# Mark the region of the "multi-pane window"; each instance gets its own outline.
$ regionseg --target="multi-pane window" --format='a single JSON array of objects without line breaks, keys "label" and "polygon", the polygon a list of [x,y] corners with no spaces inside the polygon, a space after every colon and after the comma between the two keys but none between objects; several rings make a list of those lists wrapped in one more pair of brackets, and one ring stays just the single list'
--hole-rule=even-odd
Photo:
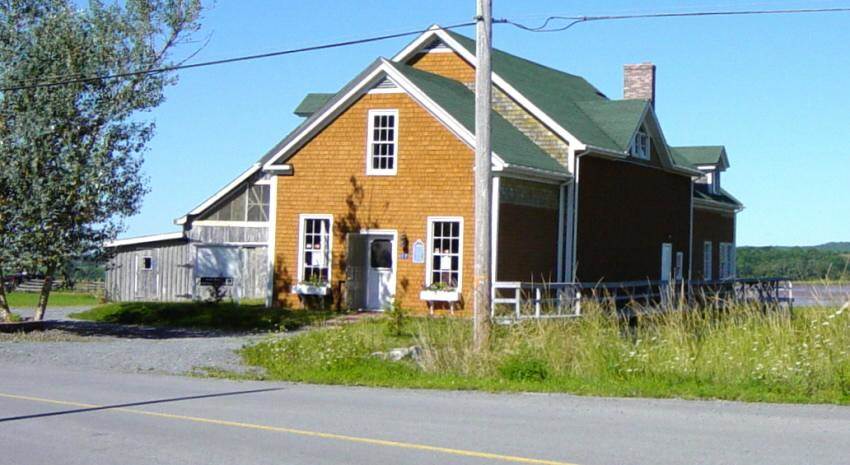
[{"label": "multi-pane window", "polygon": [[712,241],[705,241],[703,247],[704,247],[703,254],[703,279],[707,281],[712,280]]},{"label": "multi-pane window", "polygon": [[735,249],[734,244],[723,242],[719,244],[719,279],[731,279],[735,277]]},{"label": "multi-pane window", "polygon": [[635,157],[648,160],[650,157],[650,138],[646,131],[642,128],[641,130],[637,131],[629,151],[631,155],[635,156]]},{"label": "multi-pane window", "polygon": [[441,284],[447,287],[459,289],[461,284],[462,242],[462,224],[460,219],[429,219],[429,234],[430,238],[429,251],[429,285]]},{"label": "multi-pane window", "polygon": [[241,188],[229,199],[221,205],[214,211],[205,217],[201,220],[242,222],[246,221],[251,222],[265,222],[269,220],[270,186],[267,184],[256,184]]},{"label": "multi-pane window", "polygon": [[265,222],[269,220],[270,185],[253,185],[248,188],[247,195],[246,221],[253,222]]},{"label": "multi-pane window", "polygon": [[684,276],[684,252],[676,252],[675,269],[675,279],[678,281],[682,281]]},{"label": "multi-pane window", "polygon": [[369,121],[368,136],[368,149],[367,174],[376,175],[391,175],[397,173],[398,110],[371,110],[368,114]]},{"label": "multi-pane window", "polygon": [[332,221],[329,216],[302,216],[300,232],[300,280],[304,282],[317,283],[329,283],[331,256],[331,231]]}]

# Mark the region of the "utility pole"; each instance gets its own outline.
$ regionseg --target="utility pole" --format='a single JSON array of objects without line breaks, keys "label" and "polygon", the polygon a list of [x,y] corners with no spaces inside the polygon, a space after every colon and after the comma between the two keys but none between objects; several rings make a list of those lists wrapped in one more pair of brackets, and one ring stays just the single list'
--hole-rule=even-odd
[{"label": "utility pole", "polygon": [[473,343],[475,351],[479,351],[486,345],[489,335],[489,321],[491,305],[491,212],[492,190],[491,165],[491,64],[490,60],[492,27],[492,7],[491,0],[477,0],[476,29],[476,51],[477,61],[475,87],[475,132],[476,140],[474,169],[475,185],[474,208],[475,225],[474,232],[474,278],[473,313]]}]

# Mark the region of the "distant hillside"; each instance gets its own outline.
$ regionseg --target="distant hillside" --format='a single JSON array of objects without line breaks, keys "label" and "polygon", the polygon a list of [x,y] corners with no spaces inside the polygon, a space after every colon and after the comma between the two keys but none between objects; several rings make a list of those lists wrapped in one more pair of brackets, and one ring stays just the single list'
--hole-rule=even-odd
[{"label": "distant hillside", "polygon": [[737,266],[738,276],[743,278],[752,277],[786,277],[797,280],[817,280],[821,279],[844,280],[850,278],[850,243],[832,243],[819,246],[809,247],[737,247]]},{"label": "distant hillside", "polygon": [[815,249],[822,250],[831,251],[841,253],[850,253],[850,242],[829,242],[814,247]]}]

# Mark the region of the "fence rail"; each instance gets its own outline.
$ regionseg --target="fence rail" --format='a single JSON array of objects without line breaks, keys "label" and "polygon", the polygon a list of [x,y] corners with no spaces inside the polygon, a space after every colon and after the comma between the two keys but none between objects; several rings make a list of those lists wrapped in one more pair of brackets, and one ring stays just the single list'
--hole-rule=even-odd
[{"label": "fence rail", "polygon": [[495,321],[514,321],[528,319],[571,318],[581,316],[581,301],[611,301],[620,309],[630,302],[649,307],[664,307],[668,302],[683,298],[690,302],[723,299],[767,305],[793,305],[793,284],[788,278],[761,278],[757,279],[735,279],[715,281],[666,282],[658,281],[636,281],[609,283],[541,283],[515,282],[495,282],[493,286],[491,316]]}]

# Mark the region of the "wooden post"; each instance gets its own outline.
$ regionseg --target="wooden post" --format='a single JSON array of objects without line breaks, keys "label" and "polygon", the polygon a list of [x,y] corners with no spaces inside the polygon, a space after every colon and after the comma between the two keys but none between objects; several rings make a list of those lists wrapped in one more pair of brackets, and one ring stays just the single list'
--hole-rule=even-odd
[{"label": "wooden post", "polygon": [[492,7],[491,0],[477,0],[476,31],[476,51],[477,61],[475,87],[475,118],[476,140],[474,169],[475,183],[474,213],[475,219],[474,242],[473,349],[479,351],[486,346],[489,333],[489,317],[491,302],[491,201],[492,197],[491,170],[491,123],[490,119],[491,103],[491,67],[490,58],[492,15]]}]

